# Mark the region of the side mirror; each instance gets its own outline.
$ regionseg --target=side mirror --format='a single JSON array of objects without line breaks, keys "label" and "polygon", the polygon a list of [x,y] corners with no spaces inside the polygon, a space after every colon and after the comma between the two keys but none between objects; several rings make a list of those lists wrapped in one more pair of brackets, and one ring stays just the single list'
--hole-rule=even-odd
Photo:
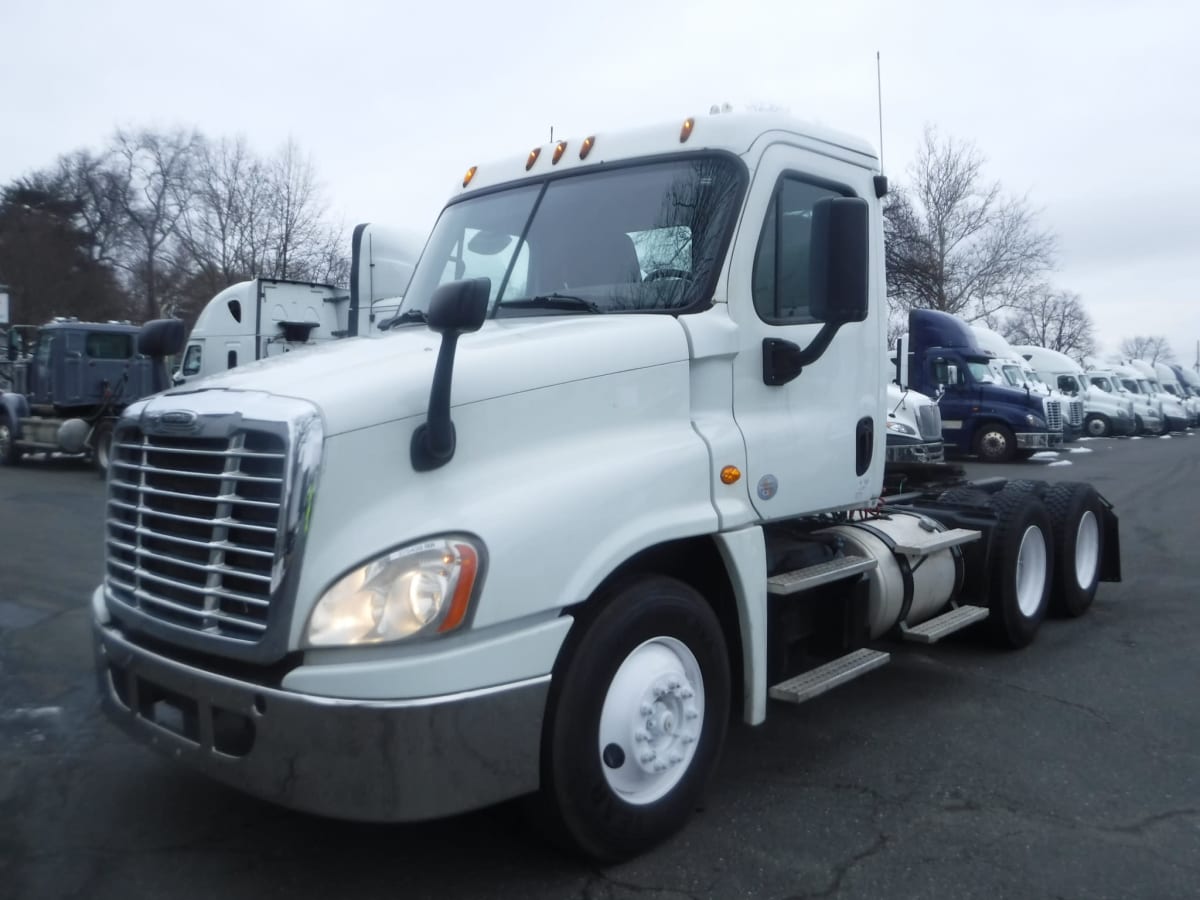
[{"label": "side mirror", "polygon": [[951,385],[958,385],[960,380],[958,368],[956,364],[947,364],[947,382]]},{"label": "side mirror", "polygon": [[172,382],[174,386],[178,386],[186,382],[186,377],[183,375],[181,370],[176,370],[172,376]]},{"label": "side mirror", "polygon": [[186,326],[181,319],[156,319],[144,324],[138,334],[137,341],[137,350],[141,354],[158,360],[181,352],[186,342]]},{"label": "side mirror", "polygon": [[812,211],[810,280],[811,314],[826,324],[840,324],[865,321],[868,312],[869,282],[868,262],[869,222],[869,206],[863,198],[825,198],[815,203]]},{"label": "side mirror", "polygon": [[450,415],[453,368],[458,336],[479,330],[485,321],[492,280],[484,277],[452,282],[439,286],[433,294],[427,313],[427,326],[442,336],[432,384],[426,422],[417,427],[413,434],[410,449],[411,462],[415,471],[428,471],[441,467],[452,459],[456,446],[456,434]]}]

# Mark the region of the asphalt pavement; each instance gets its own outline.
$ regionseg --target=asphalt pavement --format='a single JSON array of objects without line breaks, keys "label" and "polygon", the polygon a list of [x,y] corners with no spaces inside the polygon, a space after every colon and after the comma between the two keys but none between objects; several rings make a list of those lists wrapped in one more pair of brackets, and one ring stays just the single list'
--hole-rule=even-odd
[{"label": "asphalt pavement", "polygon": [[98,714],[86,606],[102,570],[103,485],[91,471],[73,462],[31,460],[17,468],[0,468],[0,898],[423,898],[482,897],[674,900],[681,898],[1196,898],[1200,888],[1200,435],[1184,437],[1079,441],[1060,454],[1009,466],[967,465],[969,475],[1092,481],[1115,505],[1121,520],[1124,582],[1103,585],[1091,611],[1080,621],[1050,620],[1027,650],[1003,653],[966,634],[932,647],[897,646],[891,665],[802,706],[772,705],[765,726],[734,728],[705,804],[680,836],[636,860],[602,869],[546,847],[525,824],[517,803],[443,821],[409,826],[363,826],[319,819],[270,806],[183,770],[127,739]]}]

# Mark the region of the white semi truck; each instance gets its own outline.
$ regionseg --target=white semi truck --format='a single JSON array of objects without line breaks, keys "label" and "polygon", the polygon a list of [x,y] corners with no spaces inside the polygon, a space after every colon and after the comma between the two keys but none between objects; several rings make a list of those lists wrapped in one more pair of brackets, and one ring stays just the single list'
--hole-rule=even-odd
[{"label": "white semi truck", "polygon": [[1188,414],[1180,398],[1167,391],[1160,382],[1158,372],[1153,364],[1140,358],[1126,361],[1127,365],[1140,374],[1139,380],[1149,388],[1150,394],[1158,400],[1165,422],[1165,431],[1185,431],[1188,425]]},{"label": "white semi truck", "polygon": [[170,390],[127,410],[117,428],[108,487],[105,578],[91,598],[98,679],[107,713],[140,741],[233,786],[292,808],[353,820],[412,821],[448,815],[526,794],[555,837],[593,857],[610,860],[641,852],[683,827],[714,770],[731,720],[763,723],[770,703],[800,703],[885,663],[900,641],[928,643],[976,622],[1005,647],[1029,644],[1049,610],[1082,615],[1103,580],[1120,579],[1117,516],[1089,484],[990,481],[881,498],[888,399],[883,364],[886,313],[881,199],[887,188],[870,145],[844,135],[774,116],[718,116],[567,140],[468,170],[433,230],[406,292],[401,322],[382,337],[344,340]]},{"label": "white semi truck", "polygon": [[[1057,387],[1027,359],[1023,356],[1000,334],[983,326],[973,325],[972,329],[980,346],[994,355],[991,366],[1000,381],[1014,387],[1021,387],[1044,396],[1047,406],[1057,400],[1062,411],[1064,442],[1072,442],[1083,432],[1085,415],[1083,399],[1067,393]],[[1046,418],[1051,418],[1048,408]]]},{"label": "white semi truck", "polygon": [[917,391],[902,387],[893,381],[889,381],[887,388],[886,446],[885,457],[888,463],[941,463],[944,459],[944,446],[940,413],[936,401]]},{"label": "white semi truck", "polygon": [[1017,345],[1013,349],[1055,387],[1083,407],[1084,428],[1091,437],[1132,434],[1136,430],[1132,403],[1102,390],[1093,390],[1082,366],[1072,358],[1061,352],[1031,345]]},{"label": "white semi truck", "polygon": [[358,225],[353,232],[350,289],[329,284],[270,278],[256,278],[226,287],[205,305],[190,333],[179,368],[173,378],[177,385],[262,359],[266,359],[344,337],[372,334],[395,316],[421,247],[421,238],[414,233],[371,223]]}]

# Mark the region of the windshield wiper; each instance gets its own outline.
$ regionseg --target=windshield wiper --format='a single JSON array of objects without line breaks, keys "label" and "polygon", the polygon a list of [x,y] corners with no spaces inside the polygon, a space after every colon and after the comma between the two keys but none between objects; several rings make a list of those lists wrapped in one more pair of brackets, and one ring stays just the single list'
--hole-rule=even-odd
[{"label": "windshield wiper", "polygon": [[397,325],[412,322],[418,322],[425,323],[427,320],[427,313],[419,309],[413,309],[398,314],[379,323],[377,327],[380,331],[385,331]]},{"label": "windshield wiper", "polygon": [[604,313],[603,309],[592,301],[576,296],[561,294],[556,292],[522,299],[499,301],[497,306],[508,308],[547,309],[582,311],[593,313]]}]

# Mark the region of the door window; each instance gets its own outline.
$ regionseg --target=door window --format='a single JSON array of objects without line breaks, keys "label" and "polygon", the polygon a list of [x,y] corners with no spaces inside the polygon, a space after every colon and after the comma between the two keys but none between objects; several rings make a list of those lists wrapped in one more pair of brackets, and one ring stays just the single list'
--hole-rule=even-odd
[{"label": "door window", "polygon": [[764,321],[774,324],[796,324],[817,322],[810,314],[810,289],[811,229],[813,207],[820,200],[849,195],[850,191],[842,191],[790,177],[783,177],[769,206],[756,253],[752,278],[752,290],[756,311]]},{"label": "door window", "polygon": [[188,347],[182,365],[182,374],[186,376],[195,375],[200,373],[202,348],[201,344],[193,344]]}]

